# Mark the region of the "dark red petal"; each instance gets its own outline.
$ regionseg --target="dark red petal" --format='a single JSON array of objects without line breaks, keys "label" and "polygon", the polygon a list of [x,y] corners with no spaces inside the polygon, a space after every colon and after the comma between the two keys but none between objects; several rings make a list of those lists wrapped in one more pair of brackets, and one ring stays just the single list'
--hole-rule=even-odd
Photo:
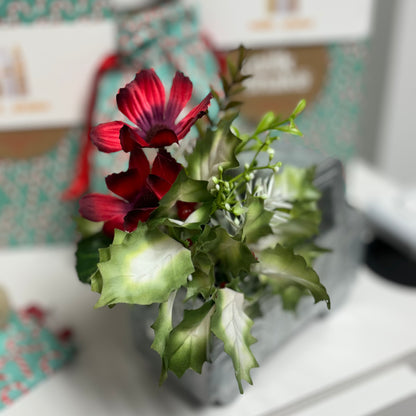
[{"label": "dark red petal", "polygon": [[176,162],[176,160],[164,149],[160,149],[154,161],[152,166],[151,173],[163,179],[169,183],[173,184],[182,168],[182,165]]},{"label": "dark red petal", "polygon": [[90,139],[100,151],[108,153],[114,152],[122,150],[122,148],[119,137],[121,128],[126,124],[118,120],[112,122],[100,124],[90,130]]},{"label": "dark red petal", "polygon": [[193,202],[176,201],[178,202],[176,204],[178,217],[181,221],[185,221],[188,218],[190,214],[194,212],[197,205],[197,203]]},{"label": "dark red petal", "polygon": [[197,106],[192,109],[184,119],[180,121],[176,127],[175,131],[179,141],[188,133],[190,129],[197,120],[205,114],[210,103],[212,96],[210,92]]},{"label": "dark red petal", "polygon": [[103,228],[103,232],[107,235],[111,237],[113,237],[114,233],[114,229],[119,229],[125,231],[124,224],[124,217],[117,217],[105,222]]},{"label": "dark red petal", "polygon": [[164,129],[159,131],[155,134],[148,138],[149,143],[149,147],[158,148],[168,146],[179,141],[176,135],[172,130],[168,129]]},{"label": "dark red petal", "polygon": [[171,183],[170,183],[159,177],[154,175],[150,174],[147,181],[151,189],[157,197],[159,199],[160,199],[168,192],[171,187]]},{"label": "dark red petal", "polygon": [[189,78],[185,76],[182,72],[176,72],[175,76],[173,80],[168,103],[166,109],[165,116],[165,120],[169,122],[174,123],[176,119],[180,113],[185,107],[191,97],[193,88],[192,83]]},{"label": "dark red petal", "polygon": [[145,185],[137,196],[136,199],[132,205],[133,205],[131,209],[151,208],[155,208],[157,207],[159,203],[159,199],[153,190],[148,182],[148,180],[146,180],[146,184]]},{"label": "dark red petal", "polygon": [[118,217],[124,217],[128,211],[129,205],[122,200],[114,196],[92,193],[81,198],[79,202],[79,213],[85,218],[89,220],[98,222],[105,221]]},{"label": "dark red petal", "polygon": [[143,70],[136,74],[135,80],[138,86],[142,91],[148,102],[152,110],[153,120],[161,121],[163,120],[165,103],[165,90],[163,85],[161,81],[153,69],[149,69],[147,70]]},{"label": "dark red petal", "polygon": [[149,147],[149,144],[133,129],[129,125],[124,125],[120,131],[120,142],[122,149],[126,152],[131,152],[136,146],[143,147]]},{"label": "dark red petal", "polygon": [[138,169],[130,169],[124,172],[116,173],[107,176],[105,180],[107,185],[108,189],[121,197],[129,201],[133,201],[141,189],[144,185],[148,175],[148,171],[142,171]]},{"label": "dark red petal", "polygon": [[150,215],[156,208],[157,207],[152,207],[150,208],[142,208],[130,211],[125,217],[124,220],[124,225],[123,225],[125,230],[130,232],[135,230],[137,227],[139,221],[144,222],[148,219]]},{"label": "dark red petal", "polygon": [[119,110],[130,120],[144,131],[150,129],[155,123],[163,121],[163,113],[165,101],[165,93],[163,85],[153,69],[145,70],[138,73],[133,81],[126,85],[125,88],[121,88],[116,98]]},{"label": "dark red petal", "polygon": [[129,169],[140,169],[142,172],[142,174],[147,176],[149,174],[150,170],[149,162],[144,152],[140,147],[136,146],[131,152],[129,160]]},{"label": "dark red petal", "polygon": [[131,122],[135,124],[143,130],[146,131],[152,126],[152,111],[143,94],[138,90],[137,83],[134,79],[133,81],[126,85],[126,87],[120,89],[116,97],[117,105],[119,109]]}]

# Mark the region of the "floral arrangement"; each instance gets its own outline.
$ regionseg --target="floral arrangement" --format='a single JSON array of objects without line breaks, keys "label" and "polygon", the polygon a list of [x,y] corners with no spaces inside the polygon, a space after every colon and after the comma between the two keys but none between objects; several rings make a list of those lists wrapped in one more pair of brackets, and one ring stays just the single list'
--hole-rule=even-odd
[{"label": "floral arrangement", "polygon": [[[129,163],[126,171],[109,175],[104,179],[111,195],[94,193],[83,196],[80,201],[80,229],[82,236],[77,249],[77,271],[80,280],[91,285],[92,290],[100,294],[96,307],[113,306],[119,303],[146,305],[159,304],[159,314],[153,325],[154,339],[152,346],[161,356],[163,382],[169,369],[180,377],[188,368],[200,373],[204,362],[208,360],[211,337],[216,337],[223,342],[225,351],[232,359],[239,388],[242,393],[242,380],[252,383],[250,370],[259,365],[249,347],[256,341],[250,332],[254,319],[260,312],[259,304],[264,296],[272,294],[282,298],[284,309],[294,309],[302,296],[312,295],[315,301],[325,301],[329,305],[329,297],[312,266],[313,260],[322,250],[311,242],[318,229],[321,216],[316,203],[321,195],[313,185],[314,168],[303,169],[287,166],[281,170],[281,163],[274,160],[274,143],[282,132],[294,135],[301,135],[294,121],[306,104],[302,100],[287,119],[281,119],[272,113],[266,113],[252,133],[242,134],[236,126],[241,103],[235,99],[247,77],[242,72],[246,52],[240,48],[236,62],[228,61],[228,72],[222,78],[223,92],[212,91],[182,118],[182,114],[192,95],[192,82],[178,71],[174,78],[166,104],[164,87],[153,69],[143,70],[116,95],[118,108],[130,122],[117,121],[101,124],[92,129],[90,138],[99,150],[106,153],[122,151],[129,154]],[[181,323],[175,325],[172,320],[174,304],[179,301],[178,292],[186,304]],[[211,103],[215,114],[211,116],[207,111]]]}]

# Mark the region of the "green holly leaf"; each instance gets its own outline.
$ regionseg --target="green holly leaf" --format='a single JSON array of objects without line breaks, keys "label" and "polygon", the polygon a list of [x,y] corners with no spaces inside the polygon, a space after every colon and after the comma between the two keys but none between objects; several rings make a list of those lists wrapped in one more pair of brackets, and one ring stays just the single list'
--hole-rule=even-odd
[{"label": "green holly leaf", "polygon": [[[171,217],[176,217],[176,212],[174,212],[172,216],[172,211],[177,201],[207,203],[212,202],[214,198],[210,192],[207,189],[208,182],[200,180],[193,179],[187,176],[184,170],[182,170],[169,190],[160,201],[158,209],[153,213],[152,218]],[[205,218],[207,209],[204,203],[203,205],[202,203],[201,210],[190,219],[188,223],[192,221]]]},{"label": "green holly leaf", "polygon": [[272,234],[272,230],[270,226],[270,222],[273,216],[273,212],[268,211],[264,207],[264,201],[262,198],[251,196],[247,197],[247,209],[245,221],[243,228],[243,239],[249,244],[256,242],[260,238]]},{"label": "green holly leaf", "polygon": [[97,268],[96,272],[91,276],[90,284],[91,282],[91,290],[97,293],[101,294],[102,290],[103,282],[101,274]]},{"label": "green holly leaf", "polygon": [[80,281],[84,283],[90,283],[91,277],[96,273],[99,260],[99,250],[110,245],[111,239],[101,232],[89,236],[79,241],[77,245],[76,256],[76,270]]},{"label": "green holly leaf", "polygon": [[207,360],[207,356],[210,334],[210,327],[211,317],[214,312],[214,303],[211,301],[206,303],[197,310],[185,310],[182,322],[176,327],[172,331],[167,341],[165,356],[167,368],[174,372],[180,378],[188,368],[192,369],[197,372],[201,373],[203,363]]},{"label": "green holly leaf", "polygon": [[235,155],[235,151],[241,140],[233,134],[230,128],[234,117],[226,119],[222,119],[218,124],[217,129],[209,129],[204,137],[197,141],[196,145],[192,152],[187,157],[188,165],[186,169],[189,177],[198,180],[209,181],[211,177],[218,176],[220,167],[224,170],[238,167],[239,163]]},{"label": "green holly leaf", "polygon": [[252,264],[258,262],[246,244],[237,239],[232,237],[222,228],[217,228],[213,230],[216,232],[215,249],[214,251],[216,260],[219,264],[220,269],[224,272],[228,272],[237,277],[240,272],[244,272],[248,273],[251,269]]},{"label": "green holly leaf", "polygon": [[251,384],[253,383],[250,374],[251,369],[259,366],[249,347],[257,340],[250,333],[253,322],[244,311],[244,295],[228,288],[218,290],[218,294],[215,303],[216,306],[211,325],[213,333],[224,342],[224,350],[231,358],[234,366],[235,374],[239,387],[240,393],[243,393],[242,380],[245,380]]},{"label": "green holly leaf", "polygon": [[283,309],[291,311],[295,311],[300,299],[304,296],[309,294],[305,288],[301,288],[296,286],[290,286],[286,288],[280,293],[282,299],[283,307]]},{"label": "green holly leaf", "polygon": [[204,298],[208,298],[210,295],[213,289],[215,281],[214,268],[214,264],[211,257],[207,254],[203,252],[197,252],[197,254],[193,255],[192,259],[195,269],[194,273],[192,275],[190,280],[187,285],[187,291],[186,300],[201,294]]},{"label": "green holly leaf", "polygon": [[153,325],[151,326],[154,331],[155,335],[151,348],[158,352],[161,357],[163,357],[165,352],[166,344],[169,335],[173,328],[172,320],[172,316],[173,306],[177,291],[172,291],[167,301],[160,304],[159,309],[159,313],[157,318]]},{"label": "green holly leaf", "polygon": [[210,226],[205,225],[201,232],[200,230],[191,237],[193,241],[191,246],[192,258],[195,270],[187,284],[187,292],[186,299],[189,299],[198,295],[202,295],[204,298],[208,298],[211,294],[214,288],[215,278],[215,265],[216,261],[215,257],[216,247],[216,233]]},{"label": "green holly leaf", "polygon": [[147,305],[153,303],[166,302],[171,292],[186,284],[188,276],[194,271],[191,258],[191,253],[183,245],[157,229],[150,229],[145,223],[139,223],[137,229],[131,233],[122,233],[119,244],[113,244],[109,247],[110,260],[98,263],[98,267],[102,277],[102,292],[96,307],[118,303],[125,303]]},{"label": "green holly leaf", "polygon": [[[103,282],[101,274],[98,268],[98,263],[97,261],[96,269],[95,273],[91,277],[90,281],[91,285],[91,290],[100,294],[101,294],[102,290]],[[98,250],[99,254],[99,262],[106,262],[110,260],[111,254],[109,246]],[[114,232],[113,244],[121,244],[125,237],[126,233],[118,229],[115,229]]]},{"label": "green holly leaf", "polygon": [[274,185],[270,196],[265,203],[266,209],[275,212],[270,223],[273,233],[276,237],[275,241],[285,246],[292,247],[312,237],[318,233],[321,219],[321,215],[317,205],[317,201],[321,195],[313,184],[315,169],[311,168],[306,169],[288,166],[283,171],[274,177]]},{"label": "green holly leaf", "polygon": [[307,265],[305,259],[298,255],[294,254],[292,249],[286,248],[278,244],[274,248],[263,250],[258,254],[259,262],[257,266],[257,270],[261,278],[270,285],[275,293],[282,293],[290,287],[294,286],[300,289],[308,289],[314,298],[315,302],[326,301],[328,308],[330,308],[330,300],[325,288],[320,282],[319,277],[315,271]]},{"label": "green holly leaf", "polygon": [[151,348],[158,352],[161,357],[162,361],[162,367],[160,379],[159,383],[162,384],[165,380],[167,376],[167,372],[166,361],[164,355],[166,348],[167,341],[172,330],[173,326],[172,321],[172,317],[173,307],[176,296],[177,291],[173,291],[170,295],[167,301],[160,304],[158,317],[152,326],[151,326],[154,331],[155,335]]},{"label": "green holly leaf", "polygon": [[286,165],[282,171],[275,175],[274,180],[274,185],[270,199],[273,200],[273,199],[289,201],[317,201],[321,195],[317,188],[313,184],[315,176],[315,167],[307,168],[302,168]]},{"label": "green holly leaf", "polygon": [[273,234],[277,236],[277,242],[283,245],[292,247],[314,236],[318,233],[321,220],[321,214],[315,202],[309,202],[305,203],[299,202],[295,202],[288,214],[290,216],[282,221],[282,217],[276,212],[270,223],[273,233]]},{"label": "green holly leaf", "polygon": [[214,267],[221,271],[224,276],[237,276],[242,272],[248,273],[251,269],[252,264],[256,263],[256,259],[246,244],[236,237],[230,236],[226,230],[221,227],[212,228],[206,225],[203,231],[195,243],[192,247],[193,261],[196,271],[198,271],[196,282],[192,281],[187,287],[195,288],[197,284],[202,283],[201,287],[206,291],[201,293],[205,296],[212,291]]},{"label": "green holly leaf", "polygon": [[317,245],[312,242],[308,241],[297,245],[294,248],[294,253],[302,256],[305,260],[308,266],[312,266],[313,262],[317,258],[321,255],[326,253],[330,253],[331,251],[330,249],[324,248]]}]

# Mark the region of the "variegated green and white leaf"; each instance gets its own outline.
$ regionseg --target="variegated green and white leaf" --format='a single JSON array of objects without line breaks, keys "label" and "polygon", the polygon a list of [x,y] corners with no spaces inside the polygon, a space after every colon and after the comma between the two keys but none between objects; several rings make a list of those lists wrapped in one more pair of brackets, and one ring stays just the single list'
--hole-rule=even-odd
[{"label": "variegated green and white leaf", "polygon": [[173,306],[177,291],[173,291],[170,295],[167,301],[160,304],[158,317],[152,326],[155,334],[154,340],[151,346],[151,348],[158,352],[161,357],[163,357],[165,351],[166,343],[170,333],[173,330],[172,317]]},{"label": "variegated green and white leaf", "polygon": [[[208,181],[196,180],[187,176],[184,170],[182,170],[169,190],[159,202],[159,208],[152,213],[152,218],[162,218],[171,217],[177,201],[203,203],[207,203],[213,200],[213,196],[207,189]],[[202,210],[196,215],[200,215],[206,212]],[[174,216],[176,216],[176,212],[174,212]]]},{"label": "variegated green and white leaf", "polygon": [[[102,290],[103,282],[100,270],[98,268],[98,261],[97,263],[97,268],[95,272],[91,277],[90,281],[91,285],[91,290],[100,294],[101,294]],[[106,262],[110,260],[111,256],[110,247],[99,248],[99,262]],[[114,230],[113,244],[121,244],[125,237],[126,233],[118,229]],[[113,306],[115,305],[110,305]]]},{"label": "variegated green and white leaf", "polygon": [[270,201],[276,200],[277,201],[317,201],[320,197],[320,193],[313,183],[315,175],[315,168],[301,168],[288,165],[285,165],[284,169],[275,175],[273,187],[270,197]]},{"label": "variegated green and white leaf", "polygon": [[211,301],[204,304],[201,308],[194,310],[185,310],[183,320],[171,333],[167,342],[165,356],[167,368],[174,372],[180,378],[188,368],[192,369],[201,374],[203,364],[207,359],[210,334],[210,327],[211,317],[215,308],[215,304]]},{"label": "variegated green and white leaf", "polygon": [[214,269],[215,265],[210,257],[205,252],[199,252],[192,257],[195,271],[192,275],[190,280],[188,281],[187,288],[186,301],[194,297],[201,295],[206,299],[210,296],[214,288],[215,276],[215,271]]},{"label": "variegated green and white leaf", "polygon": [[284,294],[285,291],[292,286],[308,289],[310,291],[316,302],[324,300],[330,308],[330,302],[329,297],[325,288],[320,282],[319,277],[315,271],[307,265],[306,261],[302,256],[294,254],[293,250],[277,244],[275,248],[264,250],[258,253],[259,261],[256,268],[262,280],[270,284],[270,285],[276,293]]},{"label": "variegated green and white leaf", "polygon": [[218,289],[216,301],[216,309],[212,319],[212,330],[215,335],[224,342],[224,350],[232,359],[239,388],[241,393],[243,393],[242,382],[243,379],[252,384],[250,373],[251,369],[259,366],[249,347],[257,340],[249,333],[254,322],[244,313],[244,295],[228,288]]},{"label": "variegated green and white leaf", "polygon": [[173,291],[170,295],[167,301],[160,304],[158,317],[152,326],[155,334],[153,344],[152,342],[151,348],[158,352],[161,358],[162,364],[160,379],[160,385],[164,382],[167,376],[167,370],[166,361],[164,355],[168,338],[173,328],[172,317],[173,307],[176,296],[177,291]]},{"label": "variegated green and white leaf", "polygon": [[100,262],[98,266],[102,279],[102,288],[101,297],[95,306],[99,307],[117,303],[125,303],[147,305],[152,303],[165,302],[168,298],[171,292],[186,284],[187,278],[194,270],[191,258],[191,253],[183,245],[157,229],[149,229],[146,224],[139,223],[137,229],[131,233],[124,233],[124,237],[117,235],[117,242],[121,240],[121,244],[113,244],[109,247],[110,259],[104,262]]},{"label": "variegated green and white leaf", "polygon": [[237,167],[239,164],[236,158],[235,153],[237,147],[242,141],[232,133],[230,129],[233,118],[221,120],[216,129],[209,129],[203,139],[197,141],[196,145],[192,152],[187,157],[188,164],[187,171],[190,178],[208,181],[212,177],[218,175],[220,166],[224,170]]},{"label": "variegated green and white leaf", "polygon": [[264,205],[264,201],[262,198],[251,196],[249,196],[247,200],[247,210],[245,222],[243,228],[243,237],[248,244],[254,243],[262,237],[272,234],[272,231],[269,224],[273,216],[273,213],[265,209]]},{"label": "variegated green and white leaf", "polygon": [[222,271],[229,273],[230,275],[237,276],[242,271],[247,273],[251,270],[251,266],[256,263],[256,259],[247,245],[235,238],[232,237],[221,227],[213,229],[216,235],[214,255],[215,255],[216,261]]}]

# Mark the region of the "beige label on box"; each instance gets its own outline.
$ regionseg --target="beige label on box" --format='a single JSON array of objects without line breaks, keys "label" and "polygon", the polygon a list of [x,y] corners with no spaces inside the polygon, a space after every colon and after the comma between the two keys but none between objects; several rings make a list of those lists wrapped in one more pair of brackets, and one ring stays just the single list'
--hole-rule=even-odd
[{"label": "beige label on box", "polygon": [[300,46],[356,41],[367,37],[371,30],[372,13],[374,4],[374,0],[226,0],[181,0],[189,4],[198,5],[200,13],[203,29],[217,48],[224,49],[233,49],[243,44],[247,47],[261,47],[281,45],[289,46],[296,45]]},{"label": "beige label on box", "polygon": [[114,23],[110,21],[83,21],[81,22],[49,23],[35,23],[28,25],[1,25],[0,30],[0,131],[42,128],[54,128],[68,126],[80,123],[84,119],[86,103],[96,69],[102,59],[115,48],[115,36]]},{"label": "beige label on box", "polygon": [[244,69],[244,73],[254,75],[244,83],[247,88],[243,94],[244,104],[242,108],[242,113],[251,120],[256,121],[267,111],[272,111],[276,114],[287,116],[292,112],[299,100],[306,99],[308,106],[316,99],[324,84],[328,69],[328,58],[326,46],[319,47],[291,48],[278,48],[255,50],[249,52],[248,59]]},{"label": "beige label on box", "polygon": [[115,48],[115,34],[114,21],[93,21],[49,23],[35,23],[28,25],[0,25],[0,158],[26,158],[42,154],[54,146],[62,137],[68,127],[80,124],[84,121],[87,101],[90,93],[95,72],[102,59]]}]

